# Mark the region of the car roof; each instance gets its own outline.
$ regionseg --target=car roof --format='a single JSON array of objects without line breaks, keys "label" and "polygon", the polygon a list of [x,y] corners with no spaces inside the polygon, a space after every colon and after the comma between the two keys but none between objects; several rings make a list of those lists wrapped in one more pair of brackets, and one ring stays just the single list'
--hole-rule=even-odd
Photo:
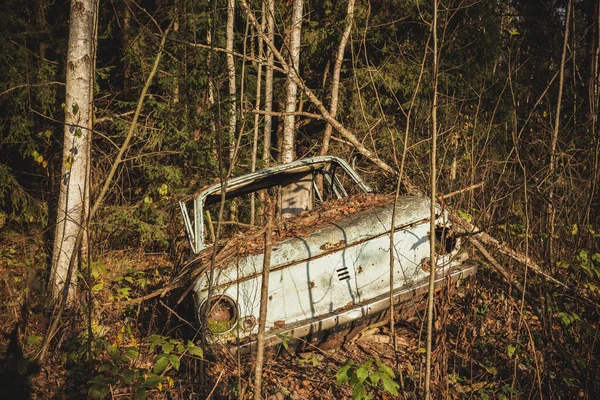
[{"label": "car roof", "polygon": [[[297,180],[309,172],[323,169],[327,170],[338,166],[344,169],[356,182],[365,192],[371,192],[370,187],[364,183],[358,174],[350,167],[346,161],[338,157],[332,156],[320,156],[298,160],[292,162],[264,169],[238,177],[230,179],[226,182],[226,199],[230,199],[259,190],[277,186],[284,186]],[[221,201],[223,185],[225,187],[225,182],[212,185],[198,193],[195,197],[200,200],[206,205],[214,204]]]}]

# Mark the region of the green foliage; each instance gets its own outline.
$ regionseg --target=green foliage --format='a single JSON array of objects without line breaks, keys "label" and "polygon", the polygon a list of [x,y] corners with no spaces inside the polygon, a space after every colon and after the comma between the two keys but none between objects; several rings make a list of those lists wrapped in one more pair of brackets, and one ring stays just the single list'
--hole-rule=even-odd
[{"label": "green foliage", "polygon": [[399,385],[394,379],[396,378],[395,374],[391,368],[378,360],[374,362],[370,359],[358,365],[355,361],[350,359],[339,370],[336,375],[336,384],[340,386],[346,383],[352,387],[353,395],[353,400],[371,399],[375,396],[371,393],[373,389],[378,388],[383,390],[391,395],[398,396],[398,391]]},{"label": "green foliage", "polygon": [[144,400],[147,396],[147,390],[152,389],[162,390],[164,381],[172,387],[174,380],[169,376],[165,376],[166,370],[170,367],[177,371],[179,370],[181,356],[188,355],[203,358],[203,352],[201,348],[194,345],[190,340],[186,343],[180,339],[173,339],[158,335],[151,335],[149,339],[149,353],[152,354],[157,351],[151,371],[142,366],[140,348],[132,346],[121,348],[106,342],[101,342],[104,347],[104,361],[97,369],[97,374],[87,382],[90,386],[88,393],[89,397],[93,399],[103,399],[111,393],[111,388],[120,387],[127,387],[135,398]]}]

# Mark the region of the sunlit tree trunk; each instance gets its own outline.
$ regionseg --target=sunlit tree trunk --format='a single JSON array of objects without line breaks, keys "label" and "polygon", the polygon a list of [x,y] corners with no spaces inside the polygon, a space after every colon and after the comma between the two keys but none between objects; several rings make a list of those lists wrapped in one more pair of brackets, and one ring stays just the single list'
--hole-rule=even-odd
[{"label": "sunlit tree trunk", "polygon": [[[262,38],[257,34],[258,40],[258,59],[260,60],[257,66],[256,100],[255,105],[256,111],[260,110],[261,104],[262,76],[264,49]],[[259,121],[259,114],[257,113],[254,117],[253,138],[253,142],[251,166],[251,172],[255,172],[258,152]],[[252,226],[255,222],[255,196],[252,192],[250,200],[250,223]],[[265,3],[262,3],[261,28],[264,32],[266,23],[265,8]]]},{"label": "sunlit tree trunk", "polygon": [[[294,158],[295,116],[292,114],[296,112],[297,90],[297,85],[294,79],[288,76],[286,92],[286,114],[284,118],[283,134],[281,160],[282,163],[291,162]],[[289,74],[299,76],[299,74],[302,15],[303,11],[303,0],[294,0],[291,21],[291,29],[289,49],[290,69]]]},{"label": "sunlit tree trunk", "polygon": [[[264,141],[263,160],[265,167],[270,164],[272,125],[272,116],[268,113],[271,113],[273,109],[273,76],[274,54],[271,48],[267,46],[266,59],[267,66],[265,76],[265,103],[264,108],[266,113],[264,121]],[[270,42],[273,43],[274,39],[274,21],[275,5],[274,0],[267,0],[266,15],[266,33]]]},{"label": "sunlit tree trunk", "polygon": [[[236,90],[236,77],[233,51],[234,45],[234,33],[235,11],[235,0],[228,0],[226,35],[226,41],[228,80],[228,96],[229,114],[228,133],[229,155],[229,166],[232,168],[234,161],[236,149],[236,142],[235,138],[237,121],[236,116],[236,105],[237,101]],[[232,221],[237,220],[237,206],[235,201],[230,202],[230,216]]]},{"label": "sunlit tree trunk", "polygon": [[[331,96],[331,100],[329,112],[333,119],[336,117],[338,105],[340,74],[346,46],[349,39],[353,24],[354,8],[355,0],[348,0],[346,20],[346,24],[338,49],[332,77]],[[332,130],[332,126],[327,124],[324,134],[320,155],[326,155],[328,151]]]},{"label": "sunlit tree trunk", "polygon": [[430,242],[430,264],[427,306],[427,323],[426,352],[425,387],[425,399],[431,399],[431,379],[432,357],[434,305],[434,298],[435,294],[434,290],[437,260],[436,259],[436,235],[435,230],[436,210],[435,206],[437,199],[437,140],[438,132],[437,121],[439,64],[438,41],[438,33],[437,29],[438,19],[438,0],[433,0],[432,37],[433,44],[432,49],[432,85],[433,93],[431,113],[432,133],[431,151],[430,180],[431,185],[430,200],[431,201],[429,238]]},{"label": "sunlit tree trunk", "polygon": [[230,113],[229,115],[228,134],[228,138],[230,149],[229,154],[230,162],[232,162],[235,150],[236,111],[236,77],[233,51],[234,39],[235,0],[228,0],[227,16],[226,39],[228,82],[228,92],[229,96],[228,100]]},{"label": "sunlit tree trunk", "polygon": [[[87,171],[88,167],[92,120],[91,115],[94,60],[93,36],[95,0],[71,0],[71,7],[69,37],[66,68],[66,83],[65,116],[62,172],[57,212],[57,220],[51,272],[49,284],[52,297],[56,299],[66,285],[69,291],[69,299],[73,299],[75,290],[73,285],[76,275],[73,271],[69,272],[69,265],[76,266],[75,262],[70,262],[71,258],[78,256],[77,239],[83,226],[85,210],[88,206]],[[71,276],[70,285],[67,279]]]}]

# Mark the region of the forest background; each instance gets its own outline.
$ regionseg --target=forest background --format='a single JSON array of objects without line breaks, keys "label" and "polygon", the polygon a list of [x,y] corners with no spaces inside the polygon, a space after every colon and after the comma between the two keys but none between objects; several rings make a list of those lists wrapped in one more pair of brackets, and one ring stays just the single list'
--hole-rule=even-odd
[{"label": "forest background", "polygon": [[[78,388],[144,389],[158,397],[175,387],[207,394],[217,380],[208,378],[194,386],[177,373],[173,359],[164,374],[149,375],[131,361],[136,342],[152,343],[151,358],[170,334],[146,327],[141,334],[133,316],[120,309],[121,343],[101,339],[102,299],[130,300],[169,271],[152,268],[180,263],[185,243],[177,202],[207,184],[289,159],[333,153],[347,159],[378,192],[392,193],[396,185],[395,171],[403,170],[404,190],[431,190],[432,101],[437,96],[437,191],[442,195],[458,192],[446,202],[462,218],[498,239],[499,243],[530,258],[543,273],[534,273],[513,258],[497,255],[505,275],[484,267],[479,288],[464,297],[464,311],[481,340],[469,340],[468,353],[453,352],[436,371],[435,389],[440,396],[594,398],[600,394],[597,343],[600,288],[600,215],[599,211],[600,133],[598,122],[600,59],[600,4],[599,0],[447,1],[439,4],[437,68],[433,68],[432,20],[434,3],[411,0],[303,1],[299,58],[294,62],[294,6],[298,1],[274,2],[272,43],[286,62],[276,58],[268,69],[269,48],[259,33],[269,32],[267,3],[248,1],[255,25],[241,1],[150,1],[112,0],[100,3],[95,12],[92,130],[89,153],[89,207],[98,208],[87,226],[81,276],[80,310],[69,310],[61,328],[76,327],[63,341],[47,343],[61,383],[54,387],[39,377],[39,353],[51,321],[51,268],[60,186],[73,159],[65,155],[65,112],[78,113],[64,98],[71,5],[66,1],[6,0],[0,27],[0,224],[2,231],[1,264],[4,276],[3,330],[6,334],[4,372],[29,393],[64,393],[71,384]],[[107,356],[119,370],[137,374],[125,382],[98,370]],[[491,329],[488,308],[495,304],[499,316],[507,306],[516,317]],[[334,381],[339,365],[323,362],[321,373]],[[419,379],[406,377],[405,393],[419,393]],[[289,80],[294,74],[301,82],[290,105]],[[272,104],[265,89],[269,69],[272,73]],[[178,351],[200,357],[195,346]],[[124,360],[109,357],[120,350]]]}]

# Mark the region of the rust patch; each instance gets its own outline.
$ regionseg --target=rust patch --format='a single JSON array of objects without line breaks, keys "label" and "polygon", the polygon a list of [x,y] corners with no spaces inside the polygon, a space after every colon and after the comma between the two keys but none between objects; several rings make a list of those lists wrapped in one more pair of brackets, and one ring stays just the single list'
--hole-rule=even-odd
[{"label": "rust patch", "polygon": [[274,326],[277,328],[281,328],[285,326],[286,324],[286,322],[282,320],[276,320],[278,321],[274,321]]},{"label": "rust patch", "polygon": [[346,244],[344,240],[340,240],[340,241],[332,243],[333,242],[327,242],[320,246],[320,249],[324,250],[328,250],[337,249],[342,247]]},{"label": "rust patch", "polygon": [[312,281],[310,283],[310,288],[314,288],[315,287],[315,283],[316,282]]}]

